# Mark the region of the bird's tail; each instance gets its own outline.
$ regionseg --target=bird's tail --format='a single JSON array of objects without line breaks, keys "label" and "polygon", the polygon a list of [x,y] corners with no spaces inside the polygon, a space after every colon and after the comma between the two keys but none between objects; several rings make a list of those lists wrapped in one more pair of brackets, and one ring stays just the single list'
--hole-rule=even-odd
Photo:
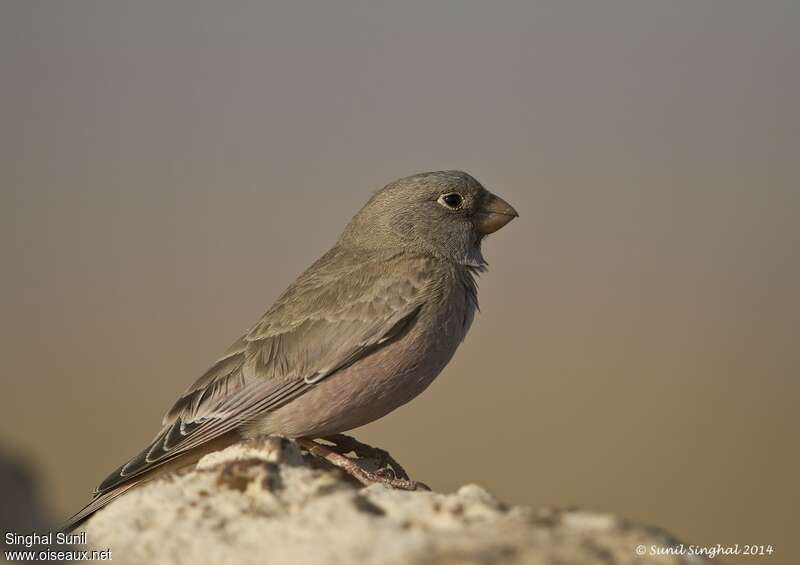
[{"label": "bird's tail", "polygon": [[125,478],[121,482],[119,470],[111,474],[104,483],[114,480],[116,484],[112,483],[107,489],[96,494],[90,502],[70,518],[57,530],[66,533],[72,531],[88,519],[95,513],[126,492],[130,489],[163,475],[195,465],[203,455],[225,448],[242,438],[237,432],[231,432],[207,442],[187,452],[176,453],[170,458],[165,459],[152,465],[139,474]]},{"label": "bird's tail", "polygon": [[67,520],[64,524],[59,527],[58,532],[68,533],[78,527],[92,516],[96,512],[104,507],[112,501],[123,494],[128,490],[147,480],[146,476],[139,480],[135,480],[121,485],[111,490],[96,496],[85,506],[79,511]]}]

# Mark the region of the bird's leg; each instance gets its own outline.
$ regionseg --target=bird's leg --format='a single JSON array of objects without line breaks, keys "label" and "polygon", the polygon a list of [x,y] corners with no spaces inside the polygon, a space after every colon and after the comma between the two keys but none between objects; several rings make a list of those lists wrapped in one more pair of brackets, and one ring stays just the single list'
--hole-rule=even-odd
[{"label": "bird's leg", "polygon": [[297,442],[311,454],[324,460],[347,473],[366,486],[377,483],[401,490],[431,490],[424,483],[400,478],[391,478],[381,474],[368,471],[362,468],[355,460],[340,453],[331,447],[317,442],[309,438],[297,438]]},{"label": "bird's leg", "polygon": [[337,452],[344,455],[349,452],[353,452],[357,457],[368,458],[373,458],[379,461],[381,467],[384,468],[390,467],[396,478],[408,480],[411,478],[402,466],[385,450],[360,442],[351,436],[343,434],[338,434],[330,436],[326,436],[321,439],[334,444]]}]

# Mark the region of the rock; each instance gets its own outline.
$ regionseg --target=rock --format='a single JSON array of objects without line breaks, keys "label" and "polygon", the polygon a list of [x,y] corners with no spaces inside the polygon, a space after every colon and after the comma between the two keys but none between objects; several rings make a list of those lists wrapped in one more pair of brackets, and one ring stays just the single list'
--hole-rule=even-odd
[{"label": "rock", "polygon": [[[55,526],[51,516],[50,509],[43,496],[37,469],[29,457],[16,453],[0,446],[0,535],[0,563],[6,563],[11,557],[10,552],[35,548],[36,552],[43,551],[58,551],[61,547],[50,542],[37,543],[31,547],[19,544],[17,536],[47,535]],[[53,559],[50,563],[61,563],[59,559]]]},{"label": "rock", "polygon": [[403,564],[584,564],[711,563],[707,560],[685,555],[636,555],[636,546],[674,547],[679,543],[662,531],[632,524],[612,516],[579,510],[534,510],[504,505],[479,486],[468,485],[451,494],[422,491],[397,491],[376,484],[363,489],[344,474],[303,453],[295,442],[278,437],[240,443],[202,458],[194,470],[157,479],[131,490],[86,522],[87,542],[95,549],[111,548],[115,564],[302,564],[306,565]]},{"label": "rock", "polygon": [[38,478],[38,474],[30,462],[8,451],[4,448],[0,448],[0,511],[0,532],[43,532],[49,530],[52,526],[48,510],[42,499]]}]

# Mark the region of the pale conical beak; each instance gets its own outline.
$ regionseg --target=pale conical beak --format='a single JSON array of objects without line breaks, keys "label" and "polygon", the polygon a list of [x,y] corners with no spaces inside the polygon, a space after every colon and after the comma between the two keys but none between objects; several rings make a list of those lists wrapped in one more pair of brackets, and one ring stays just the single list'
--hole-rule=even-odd
[{"label": "pale conical beak", "polygon": [[476,215],[476,224],[477,230],[480,235],[488,235],[500,229],[519,215],[514,208],[503,199],[491,193],[488,198],[484,203]]}]

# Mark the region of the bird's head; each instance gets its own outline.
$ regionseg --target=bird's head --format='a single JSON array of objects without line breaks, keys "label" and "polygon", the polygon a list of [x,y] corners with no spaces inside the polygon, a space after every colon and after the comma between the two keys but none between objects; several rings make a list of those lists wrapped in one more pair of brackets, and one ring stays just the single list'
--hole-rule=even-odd
[{"label": "bird's head", "polygon": [[376,193],[349,223],[340,240],[341,244],[369,248],[406,249],[428,253],[464,264],[478,266],[483,264],[480,246],[484,237],[500,229],[519,214],[507,202],[487,190],[469,174],[461,171],[439,171],[417,174],[394,181]]}]

